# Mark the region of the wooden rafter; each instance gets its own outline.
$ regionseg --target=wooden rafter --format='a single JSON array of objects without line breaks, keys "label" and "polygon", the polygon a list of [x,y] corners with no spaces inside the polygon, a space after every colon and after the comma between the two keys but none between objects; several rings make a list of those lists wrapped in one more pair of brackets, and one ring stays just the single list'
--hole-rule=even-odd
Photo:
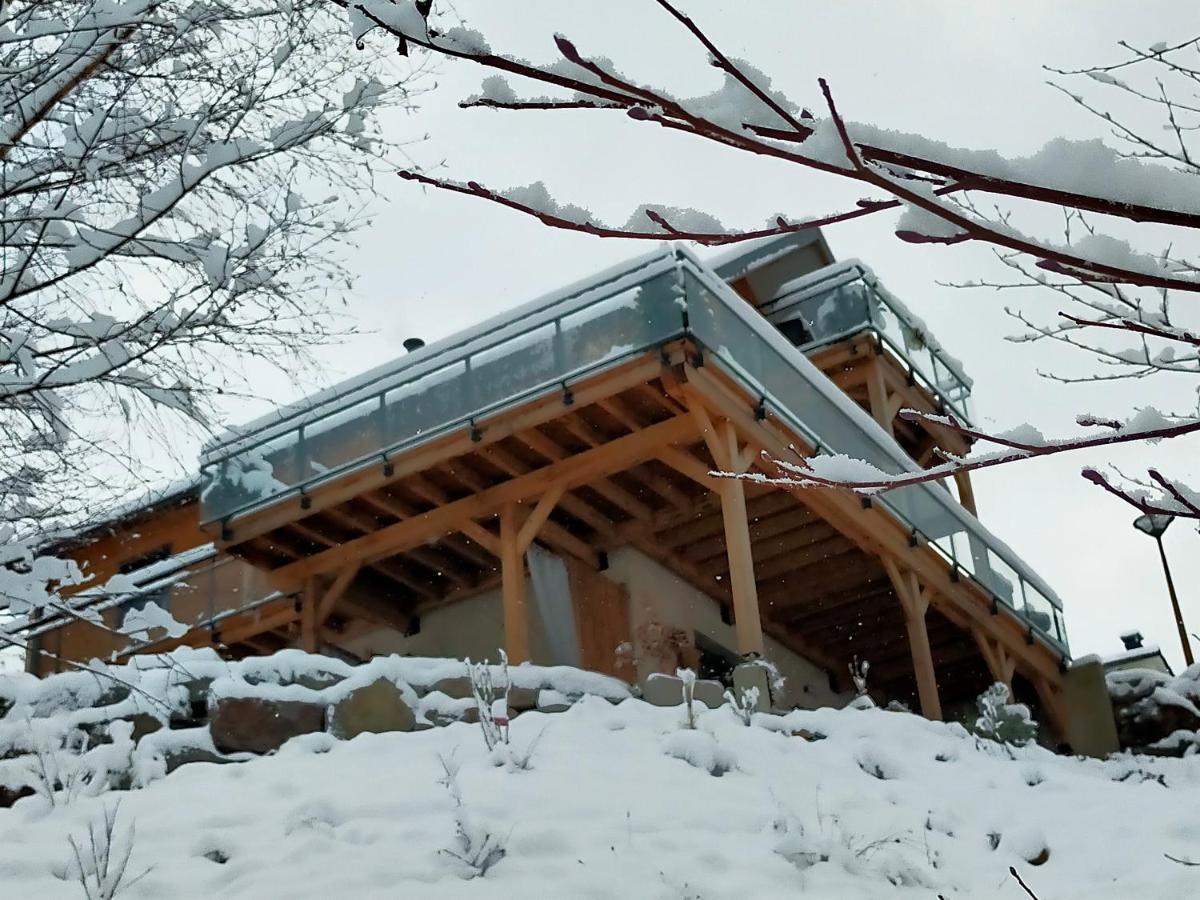
[{"label": "wooden rafter", "polygon": [[532,471],[408,520],[401,521],[380,530],[281,567],[273,573],[281,583],[299,583],[310,574],[330,571],[355,560],[372,561],[401,552],[442,534],[457,530],[462,521],[490,516],[507,504],[538,495],[560,481],[569,489],[653,455],[658,446],[693,436],[696,427],[688,417],[674,418],[546,467]]},{"label": "wooden rafter", "polygon": [[[954,581],[944,561],[927,547],[911,547],[905,528],[882,511],[864,509],[859,498],[848,493],[831,490],[788,488],[788,492],[800,494],[803,501],[876,558],[885,555],[901,560],[934,590],[934,604],[962,629],[976,625],[1003,642],[1019,659],[1018,667],[1024,666],[1055,684],[1061,683],[1058,655],[1040,643],[1026,644],[1022,624],[1010,616],[991,616],[990,600],[984,592],[969,581]],[[771,415],[760,422],[753,413],[753,402],[723,375],[709,367],[697,370],[689,366],[683,369],[684,377],[704,391],[710,402],[742,432],[755,434],[760,444],[776,458],[787,458],[792,454],[791,445],[802,443],[792,431],[775,423]]]}]

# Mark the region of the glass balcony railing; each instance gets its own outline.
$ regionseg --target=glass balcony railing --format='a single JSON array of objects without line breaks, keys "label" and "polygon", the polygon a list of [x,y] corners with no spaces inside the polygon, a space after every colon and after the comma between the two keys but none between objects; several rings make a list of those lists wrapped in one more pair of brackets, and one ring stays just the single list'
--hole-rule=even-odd
[{"label": "glass balcony railing", "polygon": [[911,376],[956,415],[969,422],[971,382],[959,362],[949,355],[930,335],[924,323],[878,282],[870,268],[854,259],[827,267],[784,285],[779,295],[762,307],[763,314],[797,346],[808,352],[864,332],[870,332],[907,367]]},{"label": "glass balcony railing", "polygon": [[[319,399],[319,403],[289,412],[208,449],[202,462],[204,520],[224,521],[304,492],[365,465],[381,465],[389,456],[554,390],[565,392],[579,379],[685,337],[821,452],[847,454],[893,474],[915,467],[902,449],[774,327],[687,250],[675,249],[643,258],[577,288],[517,311],[463,337],[440,343]],[[957,577],[970,577],[987,592],[996,608],[1009,610],[1058,652],[1068,652],[1059,599],[1027,565],[958,503],[942,484],[917,484],[876,496],[875,500],[944,558]]]}]

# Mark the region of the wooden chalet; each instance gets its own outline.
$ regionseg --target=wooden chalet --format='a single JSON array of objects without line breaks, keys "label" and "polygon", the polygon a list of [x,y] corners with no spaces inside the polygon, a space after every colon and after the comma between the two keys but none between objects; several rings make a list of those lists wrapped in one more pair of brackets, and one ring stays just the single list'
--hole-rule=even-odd
[{"label": "wooden chalet", "polygon": [[869,687],[879,700],[899,700],[935,719],[966,705],[991,681],[1004,681],[1063,733],[1063,673],[1070,657],[1059,600],[1044,581],[978,520],[968,476],[947,484],[920,484],[868,499],[840,490],[780,488],[709,474],[714,471],[776,474],[769,460],[836,451],[894,472],[933,463],[937,448],[960,454],[969,449],[957,433],[899,419],[905,407],[969,418],[970,381],[921,323],[858,262],[836,262],[817,230],[742,247],[705,262],[683,247],[665,247],[432,345],[232,432],[204,452],[199,483],[175,498],[169,530],[163,511],[137,511],[69,550],[98,572],[111,572],[138,555],[156,567],[131,596],[72,601],[108,605],[107,625],[150,595],[189,628],[182,636],[155,633],[133,646],[107,630],[59,616],[30,624],[46,654],[30,654],[31,668],[53,669],[56,657],[117,656],[190,644],[241,656],[292,647],[362,658],[390,652],[494,658],[501,645],[511,661],[568,662],[632,678],[688,661],[715,675],[740,659],[765,655],[789,678],[785,705],[816,705],[846,694],[851,662],[869,660]]}]

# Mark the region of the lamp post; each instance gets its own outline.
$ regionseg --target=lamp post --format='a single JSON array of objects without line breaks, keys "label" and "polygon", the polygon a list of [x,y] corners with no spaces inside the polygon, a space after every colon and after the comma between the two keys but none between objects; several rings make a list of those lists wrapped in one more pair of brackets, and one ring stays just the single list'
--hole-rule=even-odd
[{"label": "lamp post", "polygon": [[1161,537],[1175,517],[1168,514],[1140,515],[1133,523],[1136,529],[1154,538],[1159,550],[1182,647],[1186,665],[1191,666],[1194,660],[1182,614]]}]

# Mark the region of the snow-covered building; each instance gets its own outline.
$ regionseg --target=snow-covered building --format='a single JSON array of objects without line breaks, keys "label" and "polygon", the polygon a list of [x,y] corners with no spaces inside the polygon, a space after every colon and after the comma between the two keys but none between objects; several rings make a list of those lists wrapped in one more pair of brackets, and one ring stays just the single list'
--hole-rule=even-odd
[{"label": "snow-covered building", "polygon": [[[502,646],[514,662],[570,663],[632,679],[686,664],[721,678],[741,659],[765,656],[787,677],[777,705],[820,706],[849,691],[848,666],[868,660],[871,692],[939,717],[1000,679],[1065,735],[1064,675],[1069,653],[1060,600],[1045,582],[977,518],[969,479],[912,485],[868,498],[838,490],[785,488],[710,472],[777,473],[771,460],[839,453],[893,473],[931,465],[939,450],[963,454],[969,447],[957,431],[899,416],[908,407],[970,421],[970,380],[923,324],[858,261],[837,262],[816,230],[740,246],[705,261],[683,246],[664,247],[546,296],[227,433],[204,451],[199,482],[166,505],[133,510],[69,552],[89,564],[97,584],[124,571],[126,592],[75,601],[105,606],[109,626],[152,598],[184,626],[165,631],[147,617],[147,638],[131,647],[110,632],[65,618],[35,623],[42,645],[67,659],[157,651],[180,644],[216,645],[235,656],[294,646],[360,658],[389,653],[490,657]],[[54,661],[32,654],[31,666],[52,669]]]}]

